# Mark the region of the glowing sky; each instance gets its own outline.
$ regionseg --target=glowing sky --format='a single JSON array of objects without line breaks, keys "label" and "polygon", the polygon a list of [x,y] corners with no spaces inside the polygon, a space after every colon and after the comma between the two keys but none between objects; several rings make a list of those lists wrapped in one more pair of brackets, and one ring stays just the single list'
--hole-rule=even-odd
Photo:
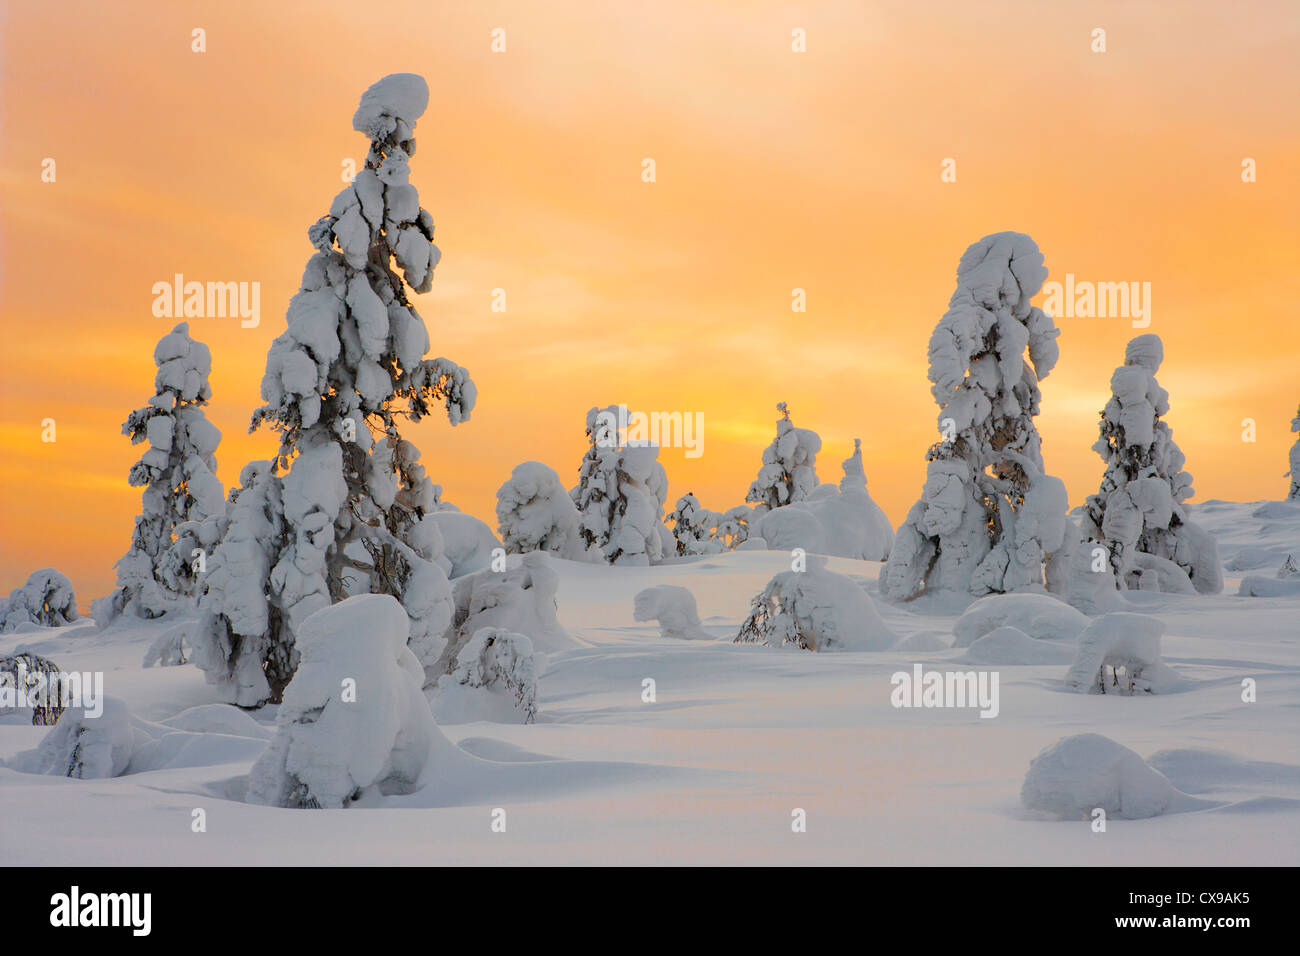
[{"label": "glowing sky", "polygon": [[[229,486],[248,460],[274,454],[273,433],[245,434],[269,346],[311,251],[305,229],[329,208],[346,158],[363,159],[366,142],[349,124],[361,90],[390,71],[423,73],[433,94],[418,128],[412,180],[435,219],[442,260],[432,292],[416,298],[437,354],[468,366],[480,390],[472,421],[454,429],[432,418],[409,430],[446,499],[494,524],[495,491],[519,461],[544,460],[572,483],[584,446],[583,415],[594,404],[705,413],[704,455],[664,449],[671,499],[690,490],[717,511],[742,502],[782,400],[823,438],[820,478],[835,482],[855,436],[862,438],[870,491],[897,525],[919,490],[936,417],[925,376],[927,339],[951,296],[957,259],[969,243],[1002,228],[1030,233],[1055,279],[1151,282],[1154,332],[1164,337],[1173,429],[1201,498],[1280,498],[1299,393],[1300,201],[1300,14],[1295,3],[1014,3],[386,2],[20,3],[1,8],[3,71],[0,155],[0,592],[47,564],[72,576],[82,603],[108,591],[140,500],[124,476],[141,451],[119,434],[125,415],[152,395],[152,346],[175,322],[152,316],[152,284],[172,278],[261,282],[261,325],[211,317],[190,323],[215,356],[209,417],[223,432],[218,475]],[[1060,318],[1062,360],[1043,384],[1044,458],[1077,503],[1096,488],[1103,465],[1090,449],[1111,373],[1135,329],[1123,318]],[[808,312],[790,311],[792,288],[807,289]],[[1241,182],[1242,158],[1256,159],[1258,182]],[[807,53],[791,52],[792,29],[807,30]],[[642,158],[656,159],[657,182],[641,182]],[[490,51],[492,28],[506,30],[506,53]],[[956,159],[957,182],[940,182],[943,159]],[[191,52],[193,28],[206,30],[206,53]],[[57,441],[40,441],[44,418],[56,419]],[[56,182],[41,182],[42,159],[56,160]],[[495,288],[506,289],[507,312],[490,311]],[[1242,419],[1257,422],[1257,442],[1242,442]],[[1106,53],[1091,52],[1096,27],[1106,29]]]}]

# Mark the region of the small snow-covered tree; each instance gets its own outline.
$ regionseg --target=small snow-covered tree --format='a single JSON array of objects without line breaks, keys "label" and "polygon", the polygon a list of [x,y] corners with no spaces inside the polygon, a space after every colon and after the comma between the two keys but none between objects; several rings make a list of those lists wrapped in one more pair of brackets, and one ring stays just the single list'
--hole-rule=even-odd
[{"label": "small snow-covered tree", "polygon": [[1170,426],[1160,419],[1169,411],[1168,393],[1154,378],[1163,360],[1163,345],[1158,335],[1147,334],[1131,339],[1125,350],[1125,364],[1116,369],[1111,379],[1112,395],[1101,415],[1100,436],[1093,448],[1107,464],[1099,491],[1087,499],[1081,525],[1086,551],[1099,544],[1105,548],[1119,588],[1218,593],[1223,587],[1222,572],[1213,538],[1191,520],[1182,503],[1193,495],[1192,476],[1182,469],[1186,458],[1174,442]]},{"label": "small snow-covered tree", "polygon": [[724,543],[716,534],[722,516],[701,507],[697,498],[689,493],[679,498],[674,508],[665,518],[665,523],[671,527],[678,555],[698,555],[720,553],[724,548]]},{"label": "small snow-covered tree", "polygon": [[589,446],[579,468],[579,483],[569,492],[580,516],[580,533],[589,550],[611,564],[647,565],[664,557],[659,527],[666,497],[668,482],[665,470],[657,460],[658,447],[652,444],[627,442],[625,433],[618,424],[621,419],[618,405],[606,409],[592,408],[587,413],[586,430]]},{"label": "small snow-covered tree", "polygon": [[216,474],[215,451],[222,435],[207,419],[202,409],[212,395],[208,380],[212,363],[208,346],[189,337],[188,323],[181,323],[159,341],[154,351],[156,393],[143,407],[131,412],[122,429],[134,445],[147,440],[150,447],[130,469],[128,480],[132,486],[144,486],[141,514],[136,518],[130,549],[117,563],[116,590],[108,597],[95,601],[91,610],[101,627],[127,610],[146,618],[158,617],[182,599],[195,595],[194,577],[184,572],[189,565],[168,569],[168,557],[180,525],[216,514],[224,509],[223,490]]},{"label": "small snow-covered tree", "polygon": [[[379,593],[397,597],[409,615],[411,646],[430,646],[451,618],[450,590],[435,553],[438,536],[422,526],[424,515],[438,506],[437,493],[419,461],[419,451],[399,434],[399,418],[419,422],[440,402],[453,426],[469,418],[476,391],[465,370],[444,358],[427,360],[429,333],[406,293],[428,291],[440,253],[433,244],[433,221],[408,181],[415,144],[411,129],[428,104],[428,87],[421,76],[395,73],[367,89],[353,118],[353,127],[371,139],[365,166],[334,200],[328,213],[307,231],[315,250],[287,312],[287,329],[271,343],[261,390],[266,404],[253,414],[252,429],[268,423],[281,436],[276,465],[289,471],[283,477],[258,470],[236,507],[252,496],[213,555],[225,576],[209,575],[206,623],[196,638],[196,662],[245,707],[277,700],[296,666],[295,633],[307,615],[354,594]],[[265,595],[248,607],[238,595]],[[237,557],[246,550],[252,559],[241,566]]]},{"label": "small snow-covered tree", "polygon": [[715,540],[721,543],[723,550],[734,551],[748,540],[751,532],[751,523],[755,518],[754,509],[746,505],[740,505],[730,509],[721,515],[714,531]]},{"label": "small snow-covered tree", "polygon": [[478,629],[460,649],[451,672],[439,679],[440,690],[456,685],[502,695],[509,699],[524,724],[534,723],[537,715],[537,667],[531,640],[526,636],[497,626]]},{"label": "small snow-covered tree", "polygon": [[539,462],[532,461],[520,464],[513,469],[511,477],[497,492],[498,530],[506,552],[519,554],[535,551],[547,551],[567,559],[581,559],[585,553],[585,545],[579,530],[579,516],[575,506],[554,470]]},{"label": "small snow-covered tree", "polygon": [[762,453],[762,465],[755,481],[750,485],[745,500],[754,504],[754,510],[757,514],[807,499],[818,483],[815,467],[816,456],[821,447],[821,439],[815,431],[794,427],[786,402],[776,405],[783,417],[777,421],[777,434],[773,441]]},{"label": "small snow-covered tree", "polygon": [[897,534],[882,576],[882,592],[894,599],[908,599],[927,589],[978,594],[1043,589],[1046,562],[1066,544],[1064,483],[1044,473],[1039,436],[1034,424],[1041,396],[1038,381],[1049,373],[1058,358],[1057,331],[1051,317],[1030,303],[1048,275],[1039,249],[1028,235],[1004,231],[985,237],[967,249],[959,262],[957,288],[929,343],[929,378],[939,410],[938,424],[945,437],[929,449],[926,479],[921,499],[912,507]]},{"label": "small snow-covered tree", "polygon": [[[1289,456],[1290,468],[1289,474],[1291,481],[1288,498],[1292,500],[1300,500],[1300,436],[1291,448]],[[1300,408],[1291,422],[1291,432],[1300,432]]]},{"label": "small snow-covered tree", "polygon": [[22,586],[15,588],[5,600],[0,602],[0,633],[9,633],[25,623],[46,627],[59,627],[79,620],[79,614],[73,585],[65,575],[53,568],[45,568],[33,572]]},{"label": "small snow-covered tree", "polygon": [[791,644],[810,651],[882,650],[897,644],[898,637],[884,622],[867,592],[854,579],[830,571],[823,556],[808,556],[806,570],[782,572],[773,577],[761,592],[752,599],[750,612],[734,639],[734,643],[755,643],[776,646]]}]

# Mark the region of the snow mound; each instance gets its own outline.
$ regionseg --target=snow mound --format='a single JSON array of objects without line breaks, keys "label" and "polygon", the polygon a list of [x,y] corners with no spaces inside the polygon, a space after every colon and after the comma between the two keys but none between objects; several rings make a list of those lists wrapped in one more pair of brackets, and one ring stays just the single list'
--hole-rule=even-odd
[{"label": "snow mound", "polygon": [[902,651],[915,652],[921,652],[945,650],[951,647],[948,635],[932,630],[924,630],[911,635],[898,642],[893,649]]},{"label": "snow mound", "polygon": [[208,704],[192,707],[161,722],[161,725],[175,730],[203,734],[221,734],[269,739],[273,733],[241,709],[228,704]]},{"label": "snow mound", "polygon": [[1241,580],[1238,590],[1238,595],[1248,597],[1281,597],[1300,596],[1300,577],[1272,578],[1259,575],[1248,575]]},{"label": "snow mound", "polygon": [[966,647],[998,628],[1009,625],[1035,639],[1069,641],[1074,639],[1088,626],[1089,618],[1078,610],[1053,597],[1043,594],[1020,593],[988,596],[973,603],[954,625],[954,647]]},{"label": "snow mound", "polygon": [[305,808],[343,808],[373,789],[385,794],[414,792],[422,774],[444,754],[456,750],[437,728],[422,690],[423,669],[407,645],[409,619],[401,604],[388,595],[358,595],[310,615],[303,623],[297,644],[303,655],[278,712],[276,735],[251,770],[247,802],[271,806]]},{"label": "snow mound", "polygon": [[1021,790],[1021,802],[1028,809],[1044,813],[1058,820],[1087,820],[1098,807],[1109,816],[1125,819],[1145,819],[1176,809],[1184,797],[1163,774],[1149,766],[1137,753],[1106,737],[1096,734],[1084,734],[1062,738],[1032,759]]},{"label": "snow mound", "polygon": [[152,644],[142,659],[142,668],[149,668],[155,666],[176,666],[186,664],[192,655],[194,630],[197,622],[186,621],[164,631]]},{"label": "snow mound", "polygon": [[56,726],[44,738],[35,751],[15,757],[14,767],[25,772],[85,779],[99,779],[119,776],[125,772],[130,762],[136,743],[131,717],[125,703],[115,698],[105,698],[100,716],[89,716],[84,707],[70,707],[64,712]]},{"label": "snow mound", "polygon": [[808,556],[807,570],[778,573],[751,602],[751,609],[734,642],[773,645],[793,644],[802,649],[817,651],[851,651],[883,650],[897,643],[897,635],[885,624],[865,590],[854,579],[827,570],[825,557]]},{"label": "snow mound", "polygon": [[486,627],[475,632],[458,653],[453,672],[439,677],[434,704],[439,723],[462,723],[477,720],[491,720],[496,722],[530,724],[536,721],[538,668],[531,641],[525,635],[510,632],[502,628]]},{"label": "snow mound", "polygon": [[79,617],[75,593],[69,579],[55,568],[45,568],[33,572],[22,586],[14,589],[6,600],[0,601],[0,633],[16,632],[21,625],[30,624],[48,627],[58,627],[77,621]]},{"label": "snow mound", "polygon": [[655,621],[660,625],[661,636],[665,638],[711,640],[712,636],[702,629],[694,595],[688,588],[672,585],[660,585],[644,589],[635,595],[633,615],[636,622]]},{"label": "snow mound", "polygon": [[1000,626],[974,641],[960,660],[964,662],[995,665],[1021,665],[1059,663],[1067,663],[1073,659],[1074,653],[1071,648],[1060,643],[1038,640],[1018,628],[1010,626]]},{"label": "snow mound", "polygon": [[502,544],[486,523],[471,515],[459,511],[445,510],[426,514],[420,522],[420,526],[431,526],[436,529],[442,543],[442,552],[437,561],[450,580],[491,567],[493,549],[502,548]]},{"label": "snow mound", "polygon": [[1163,621],[1152,616],[1123,612],[1113,612],[1092,621],[1079,637],[1076,656],[1065,677],[1066,686],[1076,692],[1103,694],[1113,692],[1124,694],[1168,690],[1179,682],[1177,675],[1161,662],[1160,641],[1165,629]]}]

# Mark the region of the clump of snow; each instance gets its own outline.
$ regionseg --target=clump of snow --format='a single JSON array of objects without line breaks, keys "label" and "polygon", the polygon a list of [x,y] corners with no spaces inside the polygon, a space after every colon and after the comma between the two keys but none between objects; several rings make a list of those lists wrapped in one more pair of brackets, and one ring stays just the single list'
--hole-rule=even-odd
[{"label": "clump of snow", "polygon": [[1032,760],[1021,790],[1021,802],[1028,809],[1062,820],[1091,820],[1096,809],[1102,809],[1108,816],[1124,819],[1142,819],[1160,815],[1174,808],[1183,796],[1160,772],[1151,767],[1135,752],[1104,736],[1089,733],[1062,738]]},{"label": "clump of snow", "polygon": [[709,640],[714,639],[701,626],[694,594],[688,588],[672,585],[659,585],[643,589],[634,596],[633,619],[638,622],[655,621],[660,625],[661,636],[665,638],[693,640]]},{"label": "clump of snow", "polygon": [[193,637],[194,621],[185,621],[162,632],[149,647],[140,663],[140,667],[152,667],[156,664],[160,667],[176,667],[182,664],[188,664],[193,646]]},{"label": "clump of snow", "polygon": [[1152,616],[1114,611],[1092,620],[1079,636],[1076,655],[1065,676],[1065,684],[1069,689],[1082,693],[1104,694],[1109,693],[1132,694],[1138,692],[1152,693],[1170,689],[1179,682],[1177,675],[1161,661],[1161,638],[1165,630],[1164,622]]},{"label": "clump of snow", "polygon": [[1047,569],[1055,553],[1068,545],[1065,488],[1059,480],[1044,473],[1040,438],[1034,424],[1041,397],[1038,382],[1051,371],[1058,357],[1057,330],[1050,316],[1030,303],[1048,275],[1036,243],[1024,234],[1004,232],[987,236],[966,250],[959,264],[957,287],[929,345],[931,391],[940,408],[938,426],[944,438],[930,448],[924,490],[897,533],[882,579],[882,593],[895,600],[908,600],[926,590],[980,594],[1040,590],[1052,581]]},{"label": "clump of snow", "polygon": [[996,628],[973,641],[960,659],[964,662],[994,665],[1021,665],[1067,663],[1074,658],[1074,649],[1059,643],[1037,639],[1015,627],[1003,625]]},{"label": "clump of snow", "polygon": [[435,706],[440,722],[451,723],[480,719],[530,724],[536,721],[538,667],[532,644],[527,636],[496,627],[486,627],[478,629],[458,652],[451,672],[438,678]]},{"label": "clump of snow", "polygon": [[748,490],[745,501],[754,503],[755,512],[769,511],[807,499],[818,484],[815,468],[816,455],[821,450],[821,439],[815,431],[794,427],[786,402],[776,405],[783,417],[777,421],[777,435],[762,454],[762,464],[757,477]]},{"label": "clump of snow", "polygon": [[980,638],[1003,626],[1013,627],[1037,640],[1073,641],[1090,624],[1087,616],[1069,605],[1049,595],[1025,593],[1019,594],[987,596],[973,603],[958,619],[953,627],[955,648],[970,646]]},{"label": "clump of snow", "polygon": [[80,620],[73,584],[65,575],[53,568],[45,568],[33,572],[22,586],[14,589],[0,605],[0,634],[18,630],[21,625],[30,624],[45,627],[59,627]]},{"label": "clump of snow", "polygon": [[578,511],[553,469],[539,462],[531,461],[515,466],[509,480],[497,491],[497,508],[498,528],[503,546],[508,553],[520,554],[532,551],[548,551],[562,558],[580,560],[585,556],[585,545],[580,534]]},{"label": "clump of snow", "polygon": [[580,515],[580,533],[587,549],[611,564],[646,565],[664,558],[666,528],[661,523],[668,483],[665,470],[657,460],[658,447],[650,444],[628,443],[620,422],[627,420],[618,405],[603,409],[594,406],[587,412],[586,427],[588,449],[580,465],[579,482],[569,493]]},{"label": "clump of snow", "polygon": [[438,730],[421,689],[424,671],[407,645],[409,620],[401,605],[391,595],[358,595],[311,615],[301,626],[298,643],[302,658],[278,711],[276,734],[250,772],[248,802],[271,806],[305,808],[340,808],[356,801],[373,788],[384,794],[413,792],[423,772],[454,747]]},{"label": "clump of snow", "polygon": [[792,644],[802,649],[817,651],[863,650],[882,650],[893,646],[898,638],[880,617],[871,598],[854,579],[829,571],[824,557],[808,556],[806,570],[782,572],[776,575],[752,601],[750,613],[742,625],[734,642],[773,645]]},{"label": "clump of snow", "polygon": [[429,98],[428,84],[421,75],[407,73],[390,74],[376,82],[363,93],[360,104],[353,117],[353,128],[373,139],[384,138],[400,121],[412,127],[426,110]]},{"label": "clump of snow", "polygon": [[[1089,551],[1097,544],[1107,549],[1116,584],[1126,590],[1156,590],[1164,592],[1213,594],[1223,590],[1222,571],[1214,539],[1194,522],[1183,503],[1193,495],[1192,476],[1182,469],[1186,458],[1173,440],[1171,427],[1161,419],[1169,410],[1169,395],[1154,378],[1163,360],[1163,345],[1158,335],[1145,334],[1128,342],[1124,364],[1115,370],[1111,380],[1112,395],[1101,415],[1100,437],[1093,447],[1107,464],[1099,492],[1087,499],[1082,520],[1083,548]],[[1072,582],[1095,571],[1076,562]],[[1096,579],[1080,581],[1083,588],[1095,588]]]},{"label": "clump of snow", "polygon": [[430,526],[436,528],[442,551],[435,562],[444,570],[448,579],[454,579],[488,568],[492,562],[492,551],[504,546],[485,522],[471,515],[455,510],[440,510],[426,515],[416,523],[422,527],[413,534],[422,534]]}]

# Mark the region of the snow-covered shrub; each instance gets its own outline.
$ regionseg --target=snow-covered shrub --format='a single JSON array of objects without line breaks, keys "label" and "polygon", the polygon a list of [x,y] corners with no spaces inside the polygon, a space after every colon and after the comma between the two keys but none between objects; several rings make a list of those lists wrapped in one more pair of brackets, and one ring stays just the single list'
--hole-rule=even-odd
[{"label": "snow-covered shrub", "polygon": [[777,574],[751,602],[751,609],[734,642],[773,645],[793,644],[802,649],[817,651],[861,650],[883,650],[894,645],[898,639],[881,618],[867,592],[853,579],[827,570],[825,558],[809,555],[806,571],[790,571]]},{"label": "snow-covered shrub", "polygon": [[1066,687],[1080,693],[1104,694],[1108,693],[1131,694],[1138,692],[1159,692],[1178,683],[1178,676],[1161,661],[1160,645],[1165,626],[1161,619],[1146,615],[1115,611],[1092,620],[1079,636],[1076,654],[1065,676]]},{"label": "snow-covered shrub", "polygon": [[318,609],[358,593],[394,595],[408,611],[412,644],[428,643],[444,630],[451,615],[445,575],[427,544],[435,536],[420,530],[421,519],[441,504],[414,445],[399,436],[398,420],[420,421],[440,402],[453,426],[469,418],[476,390],[464,369],[443,358],[428,360],[429,334],[406,291],[427,292],[440,254],[432,243],[433,221],[409,181],[413,125],[428,104],[428,86],[420,76],[398,73],[376,82],[363,96],[352,125],[371,139],[365,166],[335,199],[328,213],[307,231],[315,252],[287,311],[287,329],[272,342],[261,387],[264,405],[253,414],[252,428],[267,424],[281,436],[276,465],[288,474],[260,473],[232,506],[236,510],[209,566],[206,625],[196,640],[196,663],[236,702],[248,707],[277,699],[296,666],[295,632]]},{"label": "snow-covered shrub", "polygon": [[[1289,459],[1290,469],[1288,473],[1291,479],[1288,496],[1289,500],[1300,500],[1300,436],[1292,446],[1289,453]],[[1300,432],[1300,410],[1298,410],[1296,417],[1291,420],[1291,432]]]},{"label": "snow-covered shrub", "polygon": [[1032,760],[1021,789],[1021,802],[1028,809],[1061,820],[1091,820],[1095,809],[1104,810],[1108,816],[1124,819],[1143,819],[1161,814],[1172,808],[1184,797],[1165,776],[1150,766],[1134,751],[1098,734],[1081,734],[1060,739]]},{"label": "snow-covered shrub", "polygon": [[1067,545],[1064,483],[1044,473],[1040,438],[1034,424],[1041,397],[1038,382],[1050,372],[1058,359],[1057,330],[1050,316],[1030,303],[1048,275],[1036,243],[1024,234],[1004,232],[987,236],[967,249],[959,264],[957,288],[929,343],[929,376],[944,438],[930,448],[922,498],[912,507],[897,534],[882,579],[882,592],[892,599],[909,599],[925,590],[980,594],[1042,589],[1050,556]]},{"label": "snow-covered shrub", "polygon": [[76,598],[70,579],[54,568],[45,568],[33,572],[22,586],[15,588],[0,606],[0,633],[13,632],[25,623],[45,627],[59,627],[79,620]]},{"label": "snow-covered shrub", "polygon": [[57,724],[43,739],[34,753],[20,755],[17,768],[28,772],[85,779],[100,779],[118,776],[127,771],[137,740],[126,704],[116,698],[104,698],[102,712],[97,716],[88,716],[84,707],[71,707],[64,711]]},{"label": "snow-covered shrub", "polygon": [[142,668],[149,668],[155,666],[178,666],[188,663],[192,649],[192,638],[193,622],[187,621],[170,628],[160,635],[153,643],[142,659]]},{"label": "snow-covered shrub", "polygon": [[222,433],[207,420],[202,409],[212,395],[208,380],[212,367],[209,347],[189,337],[188,323],[182,322],[160,340],[154,351],[156,392],[144,406],[131,412],[121,429],[133,445],[147,441],[150,447],[129,471],[128,481],[131,486],[144,486],[141,514],[136,518],[129,551],[117,562],[116,591],[92,604],[92,613],[101,628],[126,610],[149,619],[161,615],[179,600],[194,597],[195,583],[188,564],[163,572],[179,526],[187,522],[198,521],[224,511],[224,491],[216,476],[215,452]]},{"label": "snow-covered shrub", "polygon": [[423,670],[407,645],[409,619],[400,603],[389,595],[372,594],[355,596],[313,614],[300,626],[297,648],[302,657],[278,712],[275,736],[251,769],[247,799],[249,803],[290,808],[341,808],[357,800],[372,787],[385,794],[412,792],[429,763],[453,747],[435,724],[422,690]]},{"label": "snow-covered shrub", "polygon": [[[50,689],[52,680],[57,680],[60,672],[56,664],[50,660],[27,650],[10,656],[0,657],[0,715],[18,712],[27,709],[31,709],[31,724],[36,725],[51,726],[57,724],[64,710],[61,697],[56,693],[40,693],[42,688]],[[24,704],[31,704],[30,708],[18,706],[20,693]],[[8,699],[12,694],[12,702]]]},{"label": "snow-covered shrub", "polygon": [[[409,539],[421,554],[438,554],[434,561],[444,572],[449,580],[487,568],[491,565],[493,551],[504,546],[486,523],[478,518],[454,509],[448,508],[425,514],[410,531]],[[431,542],[440,550],[436,552],[430,546]],[[427,537],[431,532],[435,535],[432,539]]]},{"label": "snow-covered shrub", "polygon": [[[1183,470],[1185,456],[1174,442],[1169,425],[1160,419],[1169,409],[1168,394],[1154,378],[1164,358],[1161,338],[1147,333],[1131,340],[1126,347],[1125,364],[1116,369],[1111,380],[1112,396],[1101,413],[1100,438],[1093,447],[1107,464],[1098,494],[1088,497],[1082,520],[1083,549],[1091,551],[1096,544],[1106,548],[1117,584],[1124,589],[1219,593],[1224,585],[1215,540],[1191,520],[1182,503],[1193,495],[1192,476]],[[1083,573],[1083,565],[1075,564],[1076,575]]]},{"label": "snow-covered shrub", "polygon": [[580,533],[586,548],[611,564],[647,565],[663,558],[663,541],[659,532],[668,486],[666,471],[657,460],[658,447],[650,444],[626,443],[626,436],[617,423],[626,419],[618,414],[618,405],[606,409],[592,408],[587,413],[586,430],[589,446],[580,466],[578,485],[569,492],[580,516]]},{"label": "snow-covered shrub", "polygon": [[661,636],[665,638],[711,640],[712,636],[702,629],[694,595],[688,588],[672,585],[659,585],[643,589],[634,596],[633,619],[638,622],[655,621],[660,625]]},{"label": "snow-covered shrub", "polygon": [[702,555],[719,553],[725,549],[725,539],[719,536],[718,529],[723,517],[717,513],[701,507],[697,498],[689,493],[678,499],[674,508],[665,518],[665,524],[671,526],[676,555]]},{"label": "snow-covered shrub", "polygon": [[1019,628],[1002,624],[971,642],[965,654],[960,658],[961,662],[994,665],[1021,665],[1059,663],[1067,663],[1073,659],[1074,651],[1072,647],[1063,643],[1037,639]]},{"label": "snow-covered shrub", "polygon": [[976,601],[958,618],[953,627],[954,647],[966,647],[999,627],[1008,626],[1015,628],[1038,640],[1059,641],[1073,641],[1089,624],[1089,618],[1078,610],[1050,595],[1038,594],[989,595]]},{"label": "snow-covered shrub", "polygon": [[794,427],[785,401],[776,405],[783,417],[777,421],[777,434],[773,441],[762,453],[762,464],[757,477],[748,489],[745,500],[754,503],[755,513],[769,511],[806,499],[818,485],[815,467],[817,454],[821,447],[821,439],[815,431]]},{"label": "snow-covered shrub", "polygon": [[555,471],[541,462],[529,461],[514,467],[510,478],[497,492],[498,532],[507,553],[523,554],[532,551],[546,551],[566,559],[582,559],[585,553],[585,545],[579,531],[579,518],[577,510]]},{"label": "snow-covered shrub", "polygon": [[[527,636],[496,627],[485,627],[477,630],[458,652],[452,671],[438,679],[439,707],[449,707],[447,699],[459,688],[504,698],[504,702],[524,724],[534,723],[537,712],[537,667],[532,644]],[[500,716],[505,708],[497,708],[496,714]]]},{"label": "snow-covered shrub", "polygon": [[1288,555],[1274,576],[1270,578],[1260,575],[1248,575],[1241,580],[1238,592],[1239,596],[1256,597],[1276,597],[1300,595],[1300,571],[1291,555]]},{"label": "snow-covered shrub", "polygon": [[741,505],[732,508],[722,514],[714,531],[715,540],[721,543],[723,550],[731,551],[739,549],[749,539],[751,524],[755,517],[753,508],[746,505]]},{"label": "snow-covered shrub", "polygon": [[545,552],[537,551],[523,555],[518,565],[503,572],[484,570],[456,579],[453,583],[453,618],[444,635],[440,654],[435,661],[427,657],[422,660],[431,679],[453,672],[462,648],[482,628],[494,628],[527,636],[538,653],[551,653],[572,647],[575,641],[558,622],[556,596],[560,579],[549,563]]}]

